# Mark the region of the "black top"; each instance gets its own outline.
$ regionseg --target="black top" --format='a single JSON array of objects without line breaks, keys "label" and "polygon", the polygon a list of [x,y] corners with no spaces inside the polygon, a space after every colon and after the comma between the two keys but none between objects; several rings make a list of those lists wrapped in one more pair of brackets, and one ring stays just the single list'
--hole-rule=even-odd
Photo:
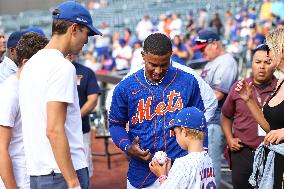
[{"label": "black top", "polygon": [[[264,105],[263,110],[264,116],[270,126],[270,129],[273,130],[284,128],[284,118],[283,114],[284,110],[284,101],[275,106],[271,107],[268,104],[271,99],[277,94],[282,85],[284,81],[284,80],[283,80],[278,87],[274,93],[271,97],[269,101]],[[276,153],[274,165],[274,184],[273,188],[276,189],[282,189],[282,183],[284,168],[284,156],[280,155],[281,154]],[[281,143],[284,142],[284,141],[281,141]]]}]

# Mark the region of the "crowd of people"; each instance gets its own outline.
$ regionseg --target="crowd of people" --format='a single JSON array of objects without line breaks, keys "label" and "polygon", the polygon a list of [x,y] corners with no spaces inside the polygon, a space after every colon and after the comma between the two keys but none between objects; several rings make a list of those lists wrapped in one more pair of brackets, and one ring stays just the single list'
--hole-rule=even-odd
[{"label": "crowd of people", "polygon": [[140,55],[142,48],[142,43],[149,34],[157,32],[165,34],[171,38],[173,46],[173,53],[172,60],[187,66],[194,68],[199,67],[198,63],[203,63],[206,61],[199,51],[193,52],[192,48],[195,44],[195,40],[197,36],[198,32],[209,27],[213,29],[220,37],[227,51],[233,55],[237,61],[241,59],[248,68],[252,59],[252,50],[264,42],[266,36],[271,29],[282,27],[284,17],[282,12],[284,6],[283,1],[277,0],[273,1],[265,0],[261,6],[260,10],[256,10],[254,7],[248,8],[244,5],[239,12],[233,14],[229,9],[223,13],[216,12],[211,18],[212,13],[210,13],[205,9],[201,9],[197,12],[190,9],[186,14],[186,19],[183,19],[179,13],[170,13],[162,14],[157,18],[146,15],[138,22],[135,31],[131,31],[128,27],[121,32],[112,32],[107,22],[103,22],[99,24],[99,28],[105,36],[101,37],[96,37],[91,40],[87,48],[84,49],[82,53],[83,61],[95,71],[100,70],[106,70],[112,72],[124,73],[142,64],[143,61]]},{"label": "crowd of people", "polygon": [[[179,14],[161,15],[158,21],[146,16],[137,24],[136,35],[126,28],[122,37],[119,33],[111,34],[107,23],[101,23],[98,29],[94,27],[91,15],[86,8],[76,1],[66,1],[57,6],[52,13],[52,37],[48,39],[40,28],[33,27],[13,32],[6,41],[4,34],[0,34],[0,188],[43,189],[47,188],[70,189],[88,189],[93,171],[90,137],[90,128],[89,115],[94,109],[101,93],[95,73],[101,70],[128,74],[109,93],[106,101],[108,113],[108,123],[112,140],[129,158],[129,167],[127,175],[127,188],[221,188],[221,158],[224,151],[232,172],[233,188],[241,188],[282,189],[284,169],[284,121],[281,115],[283,108],[283,80],[275,77],[273,72],[277,69],[284,73],[284,30],[282,26],[284,19],[284,2],[267,0],[262,4],[259,16],[254,7],[248,10],[244,7],[236,16],[226,11],[224,24],[217,13],[210,21],[206,9],[201,9],[198,16],[189,11],[186,25],[181,19]],[[238,81],[240,72],[236,58],[238,53],[243,53],[252,71],[249,77]],[[201,59],[207,62],[200,76],[191,68],[190,60]],[[163,151],[165,161],[161,163],[155,154]],[[182,33],[184,25],[187,33]]]}]

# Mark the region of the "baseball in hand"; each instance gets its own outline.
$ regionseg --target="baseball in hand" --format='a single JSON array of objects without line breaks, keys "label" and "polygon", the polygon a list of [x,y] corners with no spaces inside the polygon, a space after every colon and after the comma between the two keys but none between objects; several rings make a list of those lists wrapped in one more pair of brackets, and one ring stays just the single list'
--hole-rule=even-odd
[{"label": "baseball in hand", "polygon": [[165,152],[161,151],[157,151],[154,156],[158,161],[160,165],[163,165],[165,162],[167,158],[167,154]]}]

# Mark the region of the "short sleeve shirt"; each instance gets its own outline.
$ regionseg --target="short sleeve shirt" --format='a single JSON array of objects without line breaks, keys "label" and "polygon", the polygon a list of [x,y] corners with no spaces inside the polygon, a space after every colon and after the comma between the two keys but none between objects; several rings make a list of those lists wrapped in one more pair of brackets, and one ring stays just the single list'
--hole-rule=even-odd
[{"label": "short sleeve shirt", "polygon": [[[10,143],[9,148],[9,153],[13,166],[13,170],[16,182],[18,187],[23,187],[26,183],[28,177],[26,167],[23,139],[22,129],[22,125],[20,111],[18,95],[19,81],[15,75],[12,75],[6,79],[0,87],[0,105],[1,103],[0,110],[0,125],[6,127],[10,127],[12,130],[12,134]],[[0,180],[0,188],[3,183]]]},{"label": "short sleeve shirt", "polygon": [[176,159],[172,167],[169,172],[167,180],[161,185],[160,189],[171,189],[175,188],[184,189],[193,188],[191,189],[208,188],[216,188],[215,175],[214,173],[212,161],[207,152],[193,152],[183,157]]},{"label": "short sleeve shirt", "polygon": [[82,126],[76,80],[76,71],[72,63],[65,58],[61,52],[55,49],[42,49],[35,54],[25,65],[21,73],[20,83],[19,98],[21,110],[22,120],[25,151],[27,159],[28,171],[29,175],[37,176],[50,174],[53,171],[60,174],[60,170],[55,160],[51,146],[46,134],[47,122],[47,103],[52,101],[55,102],[63,102],[67,104],[67,109],[65,122],[64,126],[69,145],[72,160],[75,170],[81,169],[87,167],[84,150],[82,130]]},{"label": "short sleeve shirt", "polygon": [[[226,100],[222,108],[222,114],[227,117],[233,120],[232,126],[234,133],[234,137],[239,138],[245,144],[251,148],[256,149],[263,140],[265,138],[258,136],[258,125],[247,106],[238,93],[234,90],[237,83],[235,83],[232,87]],[[253,88],[253,97],[261,109],[262,106],[268,99],[274,90],[277,84],[277,79],[273,78],[272,83],[264,88],[261,88],[256,85]],[[249,82],[253,82],[252,78],[247,78],[246,81]],[[258,94],[261,99],[261,105],[258,101]]]},{"label": "short sleeve shirt", "polygon": [[[238,77],[238,67],[236,62],[232,56],[233,55],[231,55],[227,53],[218,57],[212,61],[207,63],[203,70],[201,74],[201,77],[210,85],[213,90],[219,91],[225,94],[225,97],[226,97],[229,92],[230,89],[234,82],[236,82]],[[226,99],[224,97],[222,100],[218,102],[218,106],[215,112],[214,118],[208,123],[215,124],[220,124],[220,116],[221,108],[225,100]]]},{"label": "short sleeve shirt", "polygon": [[[88,95],[96,94],[100,94],[100,88],[99,88],[95,74],[92,70],[82,65],[77,63],[73,63],[75,67],[76,71],[77,83],[77,87],[79,99],[79,102],[80,108],[86,103]],[[82,117],[82,129],[83,133],[86,133],[90,131],[89,116],[89,115]]]}]

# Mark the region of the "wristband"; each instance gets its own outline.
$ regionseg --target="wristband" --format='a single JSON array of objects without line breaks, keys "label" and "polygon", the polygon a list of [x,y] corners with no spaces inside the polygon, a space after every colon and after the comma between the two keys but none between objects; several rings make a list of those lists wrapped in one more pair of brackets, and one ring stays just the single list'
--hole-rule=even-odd
[{"label": "wristband", "polygon": [[80,185],[75,187],[69,188],[67,189],[81,189]]},{"label": "wristband", "polygon": [[166,175],[162,175],[158,178],[159,182],[161,182],[167,179],[167,176]]}]

